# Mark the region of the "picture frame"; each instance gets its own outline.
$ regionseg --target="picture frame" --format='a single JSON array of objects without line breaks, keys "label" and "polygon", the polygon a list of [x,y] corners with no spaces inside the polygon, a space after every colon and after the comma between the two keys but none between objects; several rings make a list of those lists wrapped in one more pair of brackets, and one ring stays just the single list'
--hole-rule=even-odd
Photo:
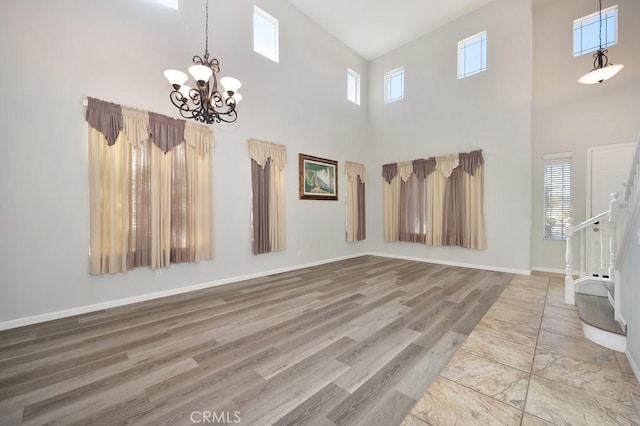
[{"label": "picture frame", "polygon": [[313,156],[299,153],[299,198],[309,200],[338,200],[338,162],[333,160]]}]

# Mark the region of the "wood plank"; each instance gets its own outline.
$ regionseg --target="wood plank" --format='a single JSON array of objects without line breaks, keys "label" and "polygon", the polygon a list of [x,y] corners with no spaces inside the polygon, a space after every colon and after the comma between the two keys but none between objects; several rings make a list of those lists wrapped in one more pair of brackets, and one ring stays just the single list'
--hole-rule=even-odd
[{"label": "wood plank", "polygon": [[421,390],[427,387],[435,372],[507,284],[509,274],[371,256],[361,257],[110,309],[0,332],[0,423],[29,424],[190,424],[192,411],[239,410],[243,424],[383,424],[391,426],[402,421]]}]

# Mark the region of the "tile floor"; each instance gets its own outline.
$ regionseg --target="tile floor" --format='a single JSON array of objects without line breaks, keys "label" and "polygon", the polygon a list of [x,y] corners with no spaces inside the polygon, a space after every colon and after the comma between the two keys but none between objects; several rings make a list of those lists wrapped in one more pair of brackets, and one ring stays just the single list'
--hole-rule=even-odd
[{"label": "tile floor", "polygon": [[448,425],[551,425],[640,425],[640,387],[625,356],[595,344],[584,338],[575,307],[563,304],[564,284],[562,276],[547,274],[516,276],[476,327],[404,421],[401,426]]}]

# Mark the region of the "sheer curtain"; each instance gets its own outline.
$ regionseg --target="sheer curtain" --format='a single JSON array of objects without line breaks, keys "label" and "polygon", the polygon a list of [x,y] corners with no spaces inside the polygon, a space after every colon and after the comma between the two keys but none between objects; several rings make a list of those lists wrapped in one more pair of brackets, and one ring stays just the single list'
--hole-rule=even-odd
[{"label": "sheer curtain", "polygon": [[253,202],[252,221],[253,254],[259,254],[284,250],[286,246],[285,221],[284,176],[284,168],[286,164],[286,146],[252,139],[248,141],[252,175],[252,196]]},{"label": "sheer curtain", "polygon": [[187,124],[183,121],[90,98],[86,116],[89,123],[89,177],[90,199],[90,272],[94,274],[115,273],[141,266],[156,268],[166,267],[171,263],[192,262],[213,259],[212,190],[210,148],[213,144],[213,133],[205,126]]},{"label": "sheer curtain", "polygon": [[345,162],[345,172],[347,179],[347,227],[346,238],[347,242],[363,241],[366,237],[366,221],[365,198],[365,188],[366,172],[363,164],[352,162]]}]

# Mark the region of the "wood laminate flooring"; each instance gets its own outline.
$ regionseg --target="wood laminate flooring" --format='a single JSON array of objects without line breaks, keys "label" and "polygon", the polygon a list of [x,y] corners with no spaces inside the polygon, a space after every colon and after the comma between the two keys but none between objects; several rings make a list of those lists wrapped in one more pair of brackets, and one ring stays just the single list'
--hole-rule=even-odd
[{"label": "wood laminate flooring", "polygon": [[510,274],[368,256],[356,258],[189,293],[0,332],[0,425],[74,424],[236,424],[399,425],[512,279]]}]

